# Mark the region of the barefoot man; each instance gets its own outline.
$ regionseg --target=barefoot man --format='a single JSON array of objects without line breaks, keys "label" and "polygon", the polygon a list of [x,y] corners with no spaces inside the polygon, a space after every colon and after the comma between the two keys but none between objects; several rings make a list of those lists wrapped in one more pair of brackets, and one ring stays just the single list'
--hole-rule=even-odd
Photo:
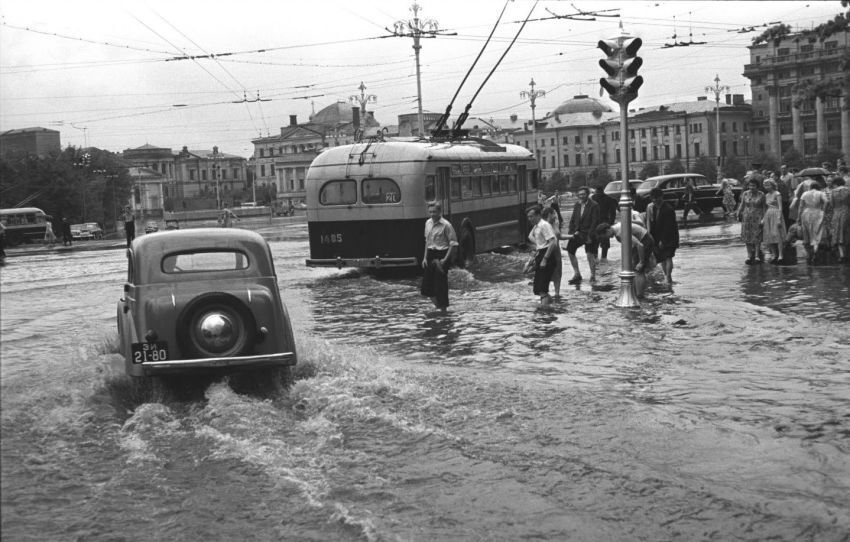
[{"label": "barefoot man", "polygon": [[458,245],[456,233],[450,222],[442,217],[442,210],[440,202],[432,202],[427,205],[430,218],[425,223],[425,250],[422,261],[422,266],[424,270],[420,291],[423,296],[429,297],[438,309],[444,310],[449,306],[448,293],[448,272],[452,256]]}]

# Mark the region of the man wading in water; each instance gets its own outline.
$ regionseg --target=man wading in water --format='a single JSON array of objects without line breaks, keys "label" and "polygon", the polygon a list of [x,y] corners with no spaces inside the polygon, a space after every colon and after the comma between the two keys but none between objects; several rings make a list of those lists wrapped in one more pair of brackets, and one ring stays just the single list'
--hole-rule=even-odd
[{"label": "man wading in water", "polygon": [[453,253],[458,245],[456,233],[450,222],[442,217],[441,203],[433,202],[428,204],[428,211],[430,216],[425,225],[425,251],[423,256],[422,265],[424,271],[421,286],[421,294],[430,298],[438,309],[444,310],[449,306],[448,293],[448,271]]}]

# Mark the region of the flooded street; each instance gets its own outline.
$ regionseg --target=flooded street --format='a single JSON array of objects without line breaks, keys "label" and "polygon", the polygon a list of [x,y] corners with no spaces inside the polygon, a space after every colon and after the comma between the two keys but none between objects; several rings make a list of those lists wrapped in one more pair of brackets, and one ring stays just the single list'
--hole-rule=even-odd
[{"label": "flooded street", "polygon": [[307,269],[306,225],[293,226],[270,243],[300,350],[298,378],[285,395],[271,399],[236,394],[224,382],[143,402],[129,397],[126,382],[110,370],[117,344],[115,313],[127,269],[124,250],[111,250],[17,257],[0,271],[0,368],[2,380],[2,534],[5,540],[448,540],[850,540],[850,274],[847,266],[746,266],[736,224],[716,223],[683,229],[671,288],[653,283],[638,310],[614,308],[619,282],[619,245],[614,244],[596,285],[568,286],[569,264],[566,258],[561,299],[552,310],[538,310],[529,277],[521,274],[526,252],[480,255],[471,269],[450,271],[450,311],[438,313],[419,295],[417,277],[375,277],[350,270]]}]

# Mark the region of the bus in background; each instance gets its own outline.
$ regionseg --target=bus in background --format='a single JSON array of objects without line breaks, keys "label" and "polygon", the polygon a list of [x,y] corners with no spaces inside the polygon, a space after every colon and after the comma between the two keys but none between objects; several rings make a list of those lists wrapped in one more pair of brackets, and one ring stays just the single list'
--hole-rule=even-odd
[{"label": "bus in background", "polygon": [[26,243],[43,241],[45,234],[46,215],[41,209],[33,207],[23,207],[19,208],[14,208],[0,209],[0,218],[6,229],[6,241],[9,246],[14,246]]},{"label": "bus in background", "polygon": [[475,254],[526,241],[527,229],[526,208],[538,201],[538,166],[529,150],[517,145],[500,145],[488,140],[468,138],[454,141],[402,140],[374,141],[330,148],[319,154],[310,166],[305,183],[310,256],[306,263],[309,267],[418,268],[424,251],[424,224],[428,217],[427,202],[441,202],[444,217],[452,223],[459,238],[458,265],[465,266],[473,260]]}]

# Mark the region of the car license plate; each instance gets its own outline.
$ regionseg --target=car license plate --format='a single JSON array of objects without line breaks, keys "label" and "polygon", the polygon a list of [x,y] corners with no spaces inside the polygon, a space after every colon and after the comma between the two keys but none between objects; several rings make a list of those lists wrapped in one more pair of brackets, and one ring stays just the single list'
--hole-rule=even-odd
[{"label": "car license plate", "polygon": [[168,351],[168,345],[166,341],[158,341],[150,343],[132,343],[131,350],[133,363],[137,363],[164,361],[169,360]]}]

